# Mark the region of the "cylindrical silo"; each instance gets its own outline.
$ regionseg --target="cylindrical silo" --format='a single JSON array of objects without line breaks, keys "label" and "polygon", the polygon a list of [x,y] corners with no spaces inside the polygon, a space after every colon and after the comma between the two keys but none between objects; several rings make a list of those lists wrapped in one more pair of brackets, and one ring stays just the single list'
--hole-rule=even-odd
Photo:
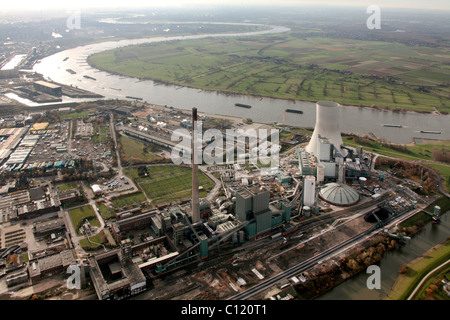
[{"label": "cylindrical silo", "polygon": [[366,186],[367,178],[363,177],[359,177],[359,181],[360,185],[364,186],[365,184]]},{"label": "cylindrical silo", "polygon": [[315,177],[313,176],[306,176],[304,177],[303,186],[303,204],[307,206],[311,206],[314,205],[315,199]]},{"label": "cylindrical silo", "polygon": [[310,217],[311,215],[311,208],[308,206],[304,206],[303,209],[303,213],[304,217]]}]

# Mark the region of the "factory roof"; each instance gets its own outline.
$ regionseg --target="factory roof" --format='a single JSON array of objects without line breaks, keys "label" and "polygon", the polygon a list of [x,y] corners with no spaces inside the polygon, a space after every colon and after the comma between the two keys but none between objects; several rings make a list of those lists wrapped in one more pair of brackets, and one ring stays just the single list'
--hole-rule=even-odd
[{"label": "factory roof", "polygon": [[355,204],[359,199],[359,194],[355,190],[348,186],[344,184],[336,183],[328,183],[320,190],[319,195],[323,200],[331,204],[339,206],[347,206]]},{"label": "factory roof", "polygon": [[38,233],[55,230],[57,228],[65,227],[64,219],[60,218],[59,219],[55,219],[47,221],[41,222],[37,222],[34,224],[35,228],[35,231]]},{"label": "factory roof", "polygon": [[57,85],[53,83],[45,82],[47,81],[40,81],[42,80],[34,82],[37,84],[51,88],[58,88],[62,86],[58,85]]}]

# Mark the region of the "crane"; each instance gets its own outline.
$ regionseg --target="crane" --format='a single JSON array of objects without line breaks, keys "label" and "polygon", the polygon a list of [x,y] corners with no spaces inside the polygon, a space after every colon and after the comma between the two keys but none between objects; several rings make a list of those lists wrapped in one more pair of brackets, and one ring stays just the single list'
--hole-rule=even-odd
[{"label": "crane", "polygon": [[399,234],[400,235],[389,233],[387,229],[384,229],[383,232],[383,234],[392,238],[397,239],[401,242],[404,243],[412,238],[410,238],[410,237]]}]

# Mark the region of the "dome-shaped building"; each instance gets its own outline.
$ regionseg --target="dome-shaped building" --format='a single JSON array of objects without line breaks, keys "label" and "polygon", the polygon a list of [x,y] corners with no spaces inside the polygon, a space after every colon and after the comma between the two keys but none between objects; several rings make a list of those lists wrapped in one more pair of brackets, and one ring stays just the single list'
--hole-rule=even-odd
[{"label": "dome-shaped building", "polygon": [[329,183],[322,187],[319,193],[319,197],[323,200],[333,205],[340,206],[349,206],[354,204],[359,201],[359,196],[358,192],[353,189],[345,184],[335,183]]}]

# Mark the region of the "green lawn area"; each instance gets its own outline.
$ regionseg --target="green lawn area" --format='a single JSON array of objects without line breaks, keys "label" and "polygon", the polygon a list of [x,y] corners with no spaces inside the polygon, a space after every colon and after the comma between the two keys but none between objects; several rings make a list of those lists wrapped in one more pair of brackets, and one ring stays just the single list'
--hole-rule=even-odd
[{"label": "green lawn area", "polygon": [[309,130],[305,128],[292,128],[291,131],[301,134],[305,135],[312,136],[313,132],[312,130]]},{"label": "green lawn area", "polygon": [[57,189],[59,192],[72,189],[76,189],[80,186],[76,183],[69,183],[67,184],[58,185],[57,188]]},{"label": "green lawn area", "polygon": [[109,129],[108,124],[105,124],[101,126],[96,124],[94,134],[92,140],[92,141],[96,143],[103,143],[108,141],[109,131]]},{"label": "green lawn area", "polygon": [[105,244],[107,240],[103,230],[96,235],[89,238],[84,238],[80,240],[80,244],[84,250],[96,250],[102,248],[101,244]]},{"label": "green lawn area", "polygon": [[[165,166],[148,166],[148,170],[149,176],[145,177],[138,177],[137,169],[133,168],[124,169],[124,173],[135,181],[142,189],[146,194],[148,198],[158,200],[157,203],[175,200],[190,196],[192,183],[192,173],[191,168],[172,165]],[[203,172],[199,171],[199,186],[203,187],[200,193],[206,195],[207,191],[213,188],[214,184]]]},{"label": "green lawn area", "polygon": [[71,119],[84,118],[88,116],[91,112],[90,110],[81,110],[83,111],[79,111],[63,114],[61,114],[60,117],[61,120]]},{"label": "green lawn area", "polygon": [[447,240],[441,245],[431,249],[421,257],[408,264],[405,274],[400,274],[387,298],[389,300],[406,300],[425,275],[436,267],[449,259],[450,259],[450,240]]},{"label": "green lawn area", "polygon": [[119,209],[128,206],[138,205],[139,203],[144,202],[147,200],[142,192],[137,192],[139,193],[135,193],[127,195],[120,196],[111,200],[112,203],[114,207]]},{"label": "green lawn area", "polygon": [[425,165],[431,167],[436,170],[437,170],[442,177],[444,179],[443,184],[446,188],[448,193],[450,190],[450,165],[439,163],[428,163]]},{"label": "green lawn area", "polygon": [[150,162],[154,160],[158,160],[162,158],[161,157],[151,152],[158,152],[162,150],[155,145],[149,143],[145,143],[136,139],[124,135],[120,135],[119,138],[122,150],[122,155],[125,159],[123,160],[128,161],[132,159],[138,159],[146,162]]},{"label": "green lawn area", "polygon": [[[400,229],[401,228],[406,228],[414,226],[418,224],[425,224],[429,222],[431,222],[431,216],[425,212],[421,211],[408,219],[399,224]],[[450,200],[444,196],[442,196],[442,197],[435,201],[425,209],[427,211],[433,213],[434,209],[435,206],[439,206],[441,209],[441,213],[443,213],[449,210],[450,210]]]},{"label": "green lawn area", "polygon": [[366,150],[377,153],[385,155],[391,157],[399,158],[409,160],[433,160],[432,156],[433,148],[435,147],[438,149],[444,148],[450,151],[450,141],[444,141],[433,143],[419,144],[411,145],[406,146],[404,151],[402,150],[395,150],[386,146],[384,146],[377,142],[372,140],[356,137],[356,142],[354,141],[354,137],[344,135],[342,138],[345,145],[355,147],[360,145]]},{"label": "green lawn area", "polygon": [[102,202],[97,202],[96,205],[102,216],[105,220],[116,216],[116,211],[113,209],[108,207]]},{"label": "green lawn area", "polygon": [[88,219],[91,225],[96,227],[100,227],[100,223],[96,217],[95,213],[93,209],[90,205],[86,205],[88,206],[78,207],[80,208],[71,209],[68,211],[72,224],[76,230],[77,234],[80,235],[79,228],[81,225],[83,220]]}]

